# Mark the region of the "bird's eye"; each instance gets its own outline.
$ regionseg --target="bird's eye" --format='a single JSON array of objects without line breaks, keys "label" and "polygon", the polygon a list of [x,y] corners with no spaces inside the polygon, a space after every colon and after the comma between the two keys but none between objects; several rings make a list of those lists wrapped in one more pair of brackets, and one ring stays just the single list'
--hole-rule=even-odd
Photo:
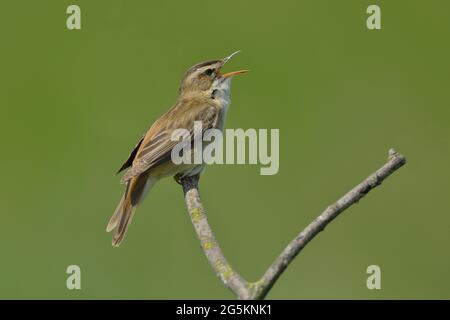
[{"label": "bird's eye", "polygon": [[212,69],[207,69],[205,72],[206,75],[211,76],[214,72],[214,70]]}]

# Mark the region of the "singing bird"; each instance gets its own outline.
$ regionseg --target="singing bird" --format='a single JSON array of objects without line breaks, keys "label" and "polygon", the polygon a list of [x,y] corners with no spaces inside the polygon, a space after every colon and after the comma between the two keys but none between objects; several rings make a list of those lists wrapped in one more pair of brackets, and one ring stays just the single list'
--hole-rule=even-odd
[{"label": "singing bird", "polygon": [[204,62],[195,65],[188,70],[182,79],[179,91],[179,96],[174,106],[157,120],[153,124],[136,145],[127,159],[116,173],[128,169],[120,181],[126,185],[125,191],[119,203],[106,228],[107,232],[113,231],[112,246],[119,246],[122,241],[137,207],[159,179],[169,176],[174,176],[178,181],[184,177],[200,174],[204,168],[204,164],[176,164],[172,161],[171,154],[173,147],[180,142],[171,140],[173,130],[180,129],[190,130],[190,139],[194,139],[194,121],[201,121],[203,131],[213,128],[223,130],[225,120],[230,101],[230,87],[233,76],[247,72],[243,70],[221,74],[220,70],[238,51],[222,59]]}]

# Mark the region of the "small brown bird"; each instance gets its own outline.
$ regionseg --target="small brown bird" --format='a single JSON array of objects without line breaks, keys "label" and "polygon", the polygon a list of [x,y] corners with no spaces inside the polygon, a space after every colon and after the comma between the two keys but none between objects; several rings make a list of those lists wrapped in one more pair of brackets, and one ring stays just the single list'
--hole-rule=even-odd
[{"label": "small brown bird", "polygon": [[114,231],[112,242],[113,246],[119,246],[123,239],[132,218],[137,207],[157,181],[163,177],[174,176],[178,180],[184,177],[199,174],[204,168],[204,164],[181,164],[177,165],[172,161],[171,152],[174,147],[180,141],[172,141],[171,137],[174,130],[179,129],[189,130],[191,141],[194,137],[194,121],[201,121],[203,131],[213,128],[223,130],[228,107],[230,103],[230,87],[232,76],[248,71],[242,70],[224,74],[220,74],[220,68],[238,52],[236,52],[222,59],[200,63],[190,68],[182,79],[179,91],[179,98],[173,107],[158,119],[142,137],[118,172],[129,168],[121,180],[126,186],[125,192],[106,228],[107,232]]}]

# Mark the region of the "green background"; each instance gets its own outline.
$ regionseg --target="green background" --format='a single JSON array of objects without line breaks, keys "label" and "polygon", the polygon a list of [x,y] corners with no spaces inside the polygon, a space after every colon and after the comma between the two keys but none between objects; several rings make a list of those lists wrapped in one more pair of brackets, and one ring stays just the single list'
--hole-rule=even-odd
[{"label": "green background", "polygon": [[[268,299],[355,298],[450,298],[450,233],[449,186],[450,182],[449,113],[450,2],[446,1],[235,1],[99,1],[3,1],[0,7],[1,70],[0,83],[2,165],[0,256],[0,298],[226,299],[234,297],[215,276],[201,250],[185,208],[181,189],[171,178],[158,183],[138,211],[121,248],[112,248],[105,227],[124,190],[114,173],[144,131],[175,102],[180,78],[187,68],[200,61],[221,58],[238,49],[243,50],[225,69],[229,71],[247,67],[251,72],[234,80],[233,97],[226,128],[280,128],[280,172],[274,176],[260,176],[257,165],[216,165],[208,167],[201,180],[201,190],[208,217],[227,258],[245,278],[256,281],[286,244],[308,223],[326,207],[385,162],[390,146],[407,157],[408,164],[330,225],[292,263],[268,295]],[[382,30],[372,32],[366,28],[367,5],[378,4],[382,10]],[[69,31],[66,27],[67,5],[78,4],[82,11],[82,30]],[[373,264],[382,267],[382,290],[366,289],[366,267]],[[66,289],[66,268],[73,263],[82,269],[82,290]]]}]

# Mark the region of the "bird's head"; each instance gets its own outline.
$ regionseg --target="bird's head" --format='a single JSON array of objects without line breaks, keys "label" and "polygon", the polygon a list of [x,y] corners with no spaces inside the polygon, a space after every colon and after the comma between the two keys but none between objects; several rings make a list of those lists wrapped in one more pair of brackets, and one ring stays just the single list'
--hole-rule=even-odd
[{"label": "bird's head", "polygon": [[204,62],[195,65],[186,72],[181,82],[180,89],[180,94],[195,92],[208,93],[214,94],[215,90],[229,89],[230,80],[235,75],[247,72],[249,70],[242,70],[221,74],[220,70],[233,56],[239,52],[238,51],[222,59]]}]

